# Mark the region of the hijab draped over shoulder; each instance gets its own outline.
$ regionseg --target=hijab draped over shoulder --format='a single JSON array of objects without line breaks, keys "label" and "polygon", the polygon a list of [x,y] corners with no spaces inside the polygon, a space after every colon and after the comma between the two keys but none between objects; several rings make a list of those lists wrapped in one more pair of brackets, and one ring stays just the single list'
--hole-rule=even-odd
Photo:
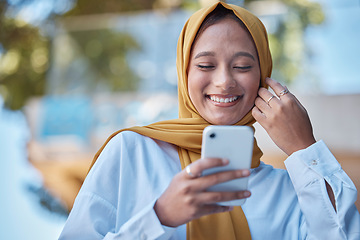
[{"label": "hijab draped over shoulder", "polygon": [[[188,92],[187,69],[190,58],[190,53],[193,42],[198,31],[205,18],[217,7],[220,5],[232,11],[245,25],[253,39],[258,54],[261,73],[260,86],[267,87],[265,83],[265,78],[270,77],[272,69],[272,60],[269,48],[266,29],[258,18],[251,13],[241,7],[221,2],[219,2],[195,12],[187,21],[181,33],[178,41],[177,52],[178,90],[179,114],[179,118],[177,119],[159,122],[142,127],[134,127],[120,130],[112,134],[96,154],[91,165],[92,166],[110,139],[122,131],[133,131],[145,136],[173,144],[178,147],[179,158],[183,169],[188,165],[200,158],[202,138],[202,133],[205,127],[211,125],[201,117],[191,101]],[[241,239],[251,239],[250,232],[246,218],[241,208],[236,206],[233,211],[205,216],[187,223],[187,239],[196,240],[205,239],[203,240],[220,239],[234,240]],[[252,168],[259,166],[262,153],[254,140],[252,164]],[[252,126],[255,122],[250,110],[236,125],[243,125]]]}]

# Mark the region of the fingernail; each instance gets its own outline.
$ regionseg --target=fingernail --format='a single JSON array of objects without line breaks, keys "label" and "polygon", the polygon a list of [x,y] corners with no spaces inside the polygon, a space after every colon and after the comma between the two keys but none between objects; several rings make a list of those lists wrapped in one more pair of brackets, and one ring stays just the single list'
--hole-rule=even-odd
[{"label": "fingernail", "polygon": [[244,169],[243,171],[242,169],[242,175],[245,176],[249,176],[250,175],[250,171],[248,169]]},{"label": "fingernail", "polygon": [[242,194],[244,194],[244,197],[248,197],[252,194],[250,192],[246,191]]},{"label": "fingernail", "polygon": [[225,165],[229,163],[229,160],[227,159],[222,159],[223,164]]}]

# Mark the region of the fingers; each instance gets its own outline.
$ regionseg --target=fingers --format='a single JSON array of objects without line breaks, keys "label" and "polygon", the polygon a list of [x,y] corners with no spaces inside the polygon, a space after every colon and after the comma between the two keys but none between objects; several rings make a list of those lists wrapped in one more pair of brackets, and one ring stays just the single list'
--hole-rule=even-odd
[{"label": "fingers", "polygon": [[219,205],[215,203],[221,202],[225,202],[234,200],[247,198],[251,196],[251,192],[249,191],[241,191],[237,192],[205,192],[199,195],[197,199],[201,205],[198,210],[197,212],[198,216],[195,218],[210,214],[219,213],[221,212],[232,211],[234,207],[230,206]]},{"label": "fingers", "polygon": [[258,96],[255,100],[255,106],[263,113],[271,109],[270,102],[277,101],[277,99],[271,92],[264,88],[260,88],[258,92],[259,98]]},{"label": "fingers", "polygon": [[[207,189],[211,186],[241,177],[246,177],[250,175],[250,170],[240,170],[224,171],[204,176],[200,176],[204,170],[215,167],[219,167],[227,165],[229,161],[224,159],[216,158],[206,158],[204,159],[200,159],[189,165],[182,171],[174,176],[168,187],[155,203],[154,209],[160,221],[164,225],[174,227],[181,225],[187,222],[205,215],[219,212],[230,211],[231,207],[221,206],[214,203],[219,202],[224,202],[244,198],[250,196],[249,191],[221,192],[208,192]],[[179,213],[177,209],[183,209]]]},{"label": "fingers", "polygon": [[293,94],[289,93],[287,88],[271,78],[267,78],[266,83],[273,89],[274,93],[272,93],[268,90],[264,88],[260,88],[258,92],[258,96],[255,101],[255,105],[252,111],[253,116],[266,131],[277,146],[284,151],[287,155],[291,155],[295,151],[306,148],[315,142],[315,139],[313,135],[311,123],[305,108],[301,104]]},{"label": "fingers", "polygon": [[251,192],[246,190],[245,191],[229,192],[205,192],[199,196],[199,199],[202,203],[207,204],[212,204],[220,202],[225,202],[234,200],[238,199],[242,199],[247,198],[251,196]]},{"label": "fingers", "polygon": [[228,164],[230,162],[226,159],[216,158],[208,158],[206,159],[200,159],[197,161],[189,165],[185,168],[186,177],[189,178],[201,177],[203,171],[210,168],[224,166]]},{"label": "fingers", "polygon": [[[253,114],[254,118],[258,121],[271,115],[272,113],[272,108],[278,108],[282,106],[284,102],[288,102],[289,100],[293,95],[289,94],[289,92],[286,86],[281,85],[280,83],[273,79],[267,77],[266,82],[274,91],[275,95],[267,89],[265,88],[260,88],[258,92],[258,96],[255,100],[255,104],[256,108],[254,109],[253,110]],[[263,114],[261,115],[259,114],[259,110]]]},{"label": "fingers", "polygon": [[185,171],[188,175],[190,178],[196,178],[201,176],[202,175],[201,172],[195,173],[194,174],[191,170],[191,165],[187,165],[189,166],[186,166]]},{"label": "fingers", "polygon": [[266,117],[265,114],[263,114],[257,106],[254,106],[252,110],[252,114],[256,121],[260,122],[258,123],[265,121]]},{"label": "fingers", "polygon": [[246,169],[241,169],[243,170],[235,170],[229,171],[219,172],[215,174],[211,174],[206,176],[203,176],[199,182],[194,184],[195,188],[197,186],[202,189],[207,189],[210,187],[218,184],[221,183],[240,178],[248,177],[250,175],[250,171]]},{"label": "fingers", "polygon": [[232,211],[234,207],[232,206],[224,206],[213,204],[211,205],[206,205],[203,207],[203,211],[204,213],[202,215],[212,214],[219,213],[223,212]]},{"label": "fingers", "polygon": [[283,96],[288,93],[288,89],[284,86],[283,86],[277,81],[271,78],[267,78],[266,81],[267,84],[274,90],[275,94],[279,97]]},{"label": "fingers", "polygon": [[201,176],[203,171],[210,168],[219,167],[227,165],[230,162],[226,159],[216,158],[206,158],[204,159],[200,159],[193,163],[189,165],[185,168],[184,174],[187,179],[193,180],[191,185],[194,191],[203,191],[212,186],[217,184],[244,177],[248,177],[250,175],[250,171],[247,169],[243,169],[227,171],[220,172],[212,174],[205,176]]}]

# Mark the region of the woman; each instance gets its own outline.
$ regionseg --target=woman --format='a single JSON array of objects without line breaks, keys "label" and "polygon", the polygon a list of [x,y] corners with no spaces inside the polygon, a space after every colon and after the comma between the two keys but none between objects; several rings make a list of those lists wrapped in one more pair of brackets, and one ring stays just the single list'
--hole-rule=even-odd
[{"label": "woman", "polygon": [[[185,25],[179,39],[177,60],[179,97],[179,119],[157,123],[144,127],[136,127],[113,133],[95,157],[95,163],[88,175],[73,207],[60,239],[296,239],[359,239],[360,216],[354,204],[356,197],[356,188],[322,141],[316,142],[313,136],[311,124],[304,108],[288,90],[270,77],[272,66],[266,31],[262,24],[254,15],[239,7],[219,2],[194,14]],[[205,176],[200,175],[205,169],[228,164],[227,159],[200,159],[202,130],[209,125],[252,125],[256,120],[262,125],[276,144],[289,156],[285,163],[287,170],[274,169],[270,166],[260,162],[261,152],[255,141],[251,170],[242,169]],[[207,192],[207,188],[218,183],[249,176],[248,191],[230,192]],[[215,203],[242,198],[249,198],[241,207],[220,206]],[[268,85],[275,91],[276,97],[266,89]]]}]

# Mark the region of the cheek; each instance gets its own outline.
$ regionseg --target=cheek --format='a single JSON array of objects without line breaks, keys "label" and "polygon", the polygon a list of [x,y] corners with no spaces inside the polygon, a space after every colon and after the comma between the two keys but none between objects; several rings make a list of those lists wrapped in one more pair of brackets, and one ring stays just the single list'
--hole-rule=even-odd
[{"label": "cheek", "polygon": [[190,98],[195,105],[196,98],[197,99],[199,99],[202,95],[203,90],[205,86],[203,79],[201,75],[195,71],[192,71],[190,68],[188,75],[188,91]]},{"label": "cheek", "polygon": [[258,92],[260,84],[260,79],[259,81],[259,82],[257,82],[254,83],[249,86],[249,90],[251,97],[252,95],[254,99],[258,94]]},{"label": "cheek", "polygon": [[254,101],[258,94],[258,92],[260,85],[260,74],[259,76],[255,75],[257,76],[253,76],[250,78],[249,79],[244,87],[246,88],[246,91],[248,96],[248,100],[254,102]]},{"label": "cheek", "polygon": [[188,91],[189,97],[192,103],[195,104],[196,100],[194,103],[195,98],[194,100],[193,89],[193,88],[189,82],[188,87]]},{"label": "cheek", "polygon": [[188,87],[187,85],[188,89],[187,88],[189,96],[191,100],[192,102],[193,100],[193,93],[194,85],[193,87],[194,81],[193,76],[190,72],[189,70],[188,77],[188,81],[187,83]]},{"label": "cheek", "polygon": [[198,90],[198,82],[194,75],[194,74],[191,73],[191,71],[189,71],[188,78],[188,91],[189,97],[191,101],[195,108],[197,108]]}]

